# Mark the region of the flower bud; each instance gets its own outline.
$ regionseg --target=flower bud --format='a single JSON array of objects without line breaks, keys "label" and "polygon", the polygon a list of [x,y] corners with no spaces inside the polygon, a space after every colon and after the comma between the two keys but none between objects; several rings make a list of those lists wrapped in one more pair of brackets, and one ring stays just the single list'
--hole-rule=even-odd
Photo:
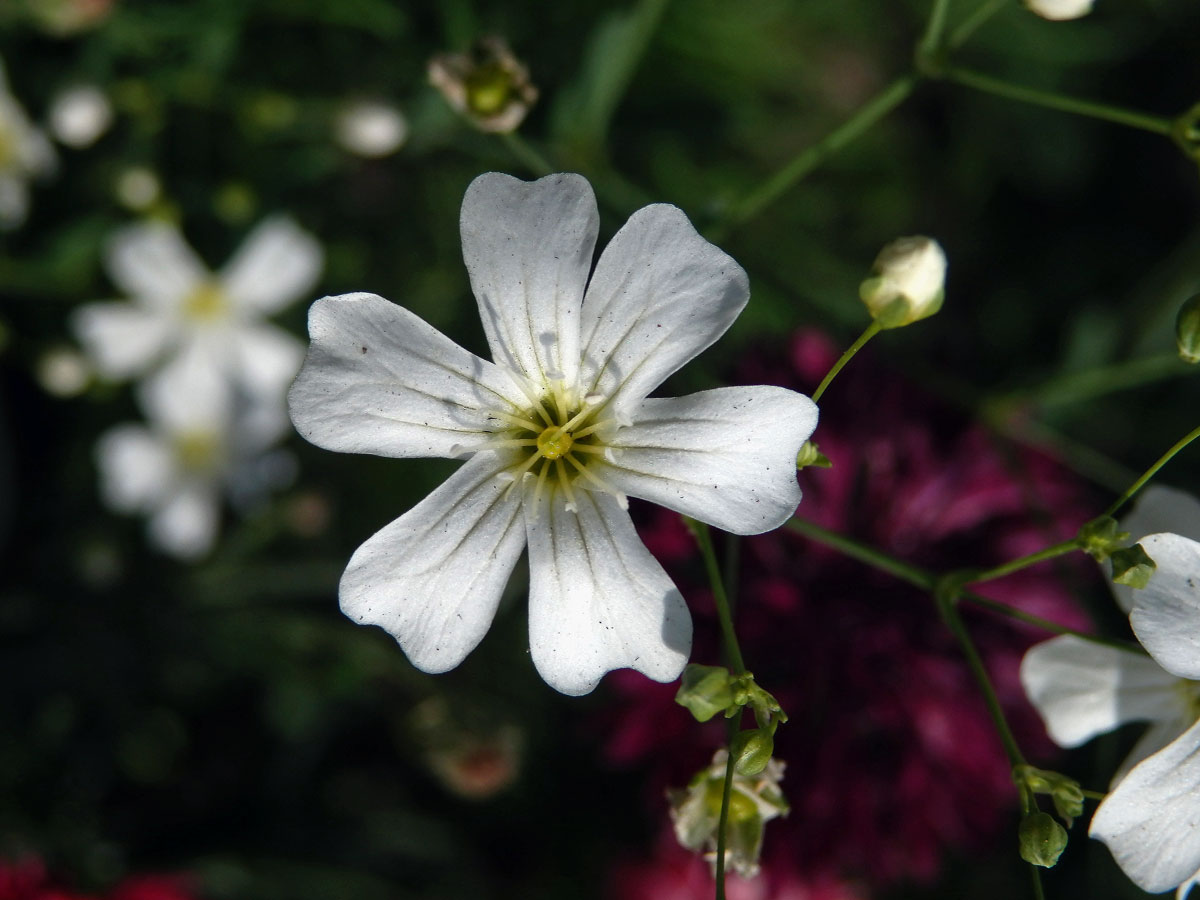
[{"label": "flower bud", "polygon": [[1192,364],[1200,362],[1200,293],[1191,297],[1181,306],[1176,319],[1176,332],[1177,346],[1180,358],[1184,361]]},{"label": "flower bud", "polygon": [[493,133],[508,133],[516,130],[538,97],[537,88],[531,83],[527,68],[514,56],[504,40],[498,37],[485,37],[476,42],[468,53],[448,53],[433,57],[428,68],[428,76],[431,84],[441,92],[449,104],[480,130]]},{"label": "flower bud", "polygon": [[688,664],[684,671],[679,690],[675,698],[676,702],[688,709],[699,722],[707,721],[717,714],[723,712],[734,703],[734,695],[729,672],[723,667],[706,666],[698,664]]},{"label": "flower bud", "polygon": [[1056,864],[1068,841],[1067,831],[1048,813],[1037,811],[1023,818],[1019,827],[1019,851],[1022,859],[1034,865],[1049,868]]},{"label": "flower bud", "polygon": [[771,758],[773,751],[773,737],[767,729],[755,729],[739,732],[732,741],[732,749],[736,774],[748,777],[755,776],[763,772]]},{"label": "flower bud", "polygon": [[901,327],[932,315],[940,309],[944,298],[944,287],[947,264],[944,252],[936,240],[922,236],[912,236],[898,239],[887,245],[875,260],[871,276],[860,285],[860,295],[871,315],[883,329]]},{"label": "flower bud", "polygon": [[1132,546],[1116,550],[1111,553],[1109,558],[1112,569],[1112,578],[1114,582],[1138,589],[1145,588],[1156,569],[1156,564],[1139,543]]},{"label": "flower bud", "polygon": [[1062,21],[1079,18],[1089,13],[1095,0],[1025,0],[1025,4],[1031,11],[1048,20],[1055,21]]}]

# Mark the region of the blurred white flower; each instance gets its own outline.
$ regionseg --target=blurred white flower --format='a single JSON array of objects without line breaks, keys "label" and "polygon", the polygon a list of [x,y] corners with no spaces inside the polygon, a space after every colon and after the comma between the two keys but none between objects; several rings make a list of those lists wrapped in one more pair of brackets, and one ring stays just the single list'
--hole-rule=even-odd
[{"label": "blurred white flower", "polygon": [[115,185],[115,193],[118,200],[125,207],[136,212],[144,212],[157,202],[161,195],[161,183],[157,175],[147,167],[135,166],[124,170],[117,178]]},{"label": "blurred white flower", "polygon": [[106,95],[95,85],[78,85],[60,91],[52,100],[48,116],[51,132],[60,143],[76,149],[89,147],[111,126],[113,119],[112,107]]},{"label": "blurred white flower", "polygon": [[1061,21],[1079,18],[1091,12],[1095,0],[1025,0],[1025,5],[1032,11],[1043,18],[1054,21]]},{"label": "blurred white flower", "polygon": [[818,410],[807,397],[778,387],[729,387],[676,398],[647,399],[650,392],[727,330],[749,298],[747,276],[729,256],[702,238],[679,209],[660,203],[635,212],[591,268],[599,217],[591,186],[579,175],[553,175],[529,184],[495,172],[477,177],[466,192],[460,218],[463,252],[494,362],[476,357],[406,310],[372,294],[352,294],[318,300],[309,313],[311,348],[288,399],[294,423],[304,437],[325,449],[399,457],[470,458],[442,487],[358,548],[340,582],[341,609],[359,623],[380,625],[396,638],[414,666],[439,673],[457,666],[485,635],[517,558],[527,544],[530,564],[529,637],[533,665],[550,685],[565,694],[587,694],[609,670],[628,666],[662,682],[677,678],[690,652],[691,621],[681,595],[641,542],[625,509],[627,494],[643,497],[734,533],[753,534],[777,527],[792,514],[801,496],[795,474],[796,453],[815,427]]},{"label": "blurred white flower", "polygon": [[78,351],[71,347],[56,347],[46,352],[38,359],[35,370],[37,381],[47,393],[60,398],[70,398],[78,395],[86,389],[92,377],[92,369],[88,362]]},{"label": "blurred white flower", "polygon": [[401,111],[393,105],[377,101],[363,100],[346,105],[338,114],[335,125],[335,136],[338,143],[349,152],[367,158],[381,158],[392,154],[404,144],[408,135],[408,123]]},{"label": "blurred white flower", "polygon": [[1033,647],[1022,660],[1021,679],[1027,694],[1045,721],[1050,736],[1062,746],[1073,747],[1127,722],[1144,721],[1151,723],[1114,778],[1114,787],[1093,816],[1089,834],[1105,843],[1128,876],[1143,889],[1156,892],[1179,888],[1181,898],[1200,872],[1200,843],[1195,830],[1200,819],[1200,662],[1200,544],[1176,534],[1160,533],[1141,538],[1139,542],[1158,566],[1147,587],[1133,592],[1129,622],[1150,657],[1064,635]]},{"label": "blurred white flower", "polygon": [[508,133],[517,129],[537,99],[539,90],[531,83],[528,69],[512,52],[503,38],[491,36],[478,39],[467,53],[446,53],[435,56],[428,65],[428,80],[443,96],[450,106],[480,130],[491,133]]},{"label": "blurred white flower", "polygon": [[29,205],[28,181],[51,174],[55,170],[57,162],[54,150],[46,136],[30,122],[22,107],[9,91],[2,64],[0,66],[0,229],[9,230],[20,226],[27,216]]},{"label": "blurred white flower", "polygon": [[285,389],[299,368],[304,346],[295,336],[263,320],[308,292],[319,277],[323,255],[318,241],[285,216],[276,216],[261,222],[219,274],[210,273],[185,242],[177,227],[161,222],[147,222],[127,227],[112,236],[105,261],[111,280],[132,298],[129,302],[104,302],[82,306],[72,318],[73,329],[101,375],[114,380],[143,375],[159,364],[168,365],[195,352],[226,379],[230,387],[264,401],[281,403]]},{"label": "blurred white flower", "polygon": [[120,425],[102,435],[95,450],[102,498],[115,511],[147,515],[150,540],[163,551],[182,559],[193,560],[208,554],[218,533],[223,496],[244,492],[250,479],[263,491],[273,486],[263,482],[261,468],[269,448],[280,438],[287,423],[275,415],[258,415],[253,406],[240,406],[227,390],[222,377],[199,352],[192,351],[175,364],[139,386],[138,397],[148,423]]}]

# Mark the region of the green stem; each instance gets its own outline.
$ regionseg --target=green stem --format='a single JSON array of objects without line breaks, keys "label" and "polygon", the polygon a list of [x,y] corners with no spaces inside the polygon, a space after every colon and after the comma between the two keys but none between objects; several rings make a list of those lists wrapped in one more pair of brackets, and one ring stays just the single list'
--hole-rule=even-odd
[{"label": "green stem", "polygon": [[1042,407],[1071,404],[1123,390],[1190,373],[1190,367],[1180,359],[1177,353],[1172,352],[1069,373],[1048,379],[1033,389],[1012,393],[990,401],[1001,409],[1018,405],[1032,404]]},{"label": "green stem", "polygon": [[1010,762],[1013,767],[1026,764],[1008,724],[999,700],[983,662],[956,608],[957,596],[935,595],[935,600],[943,620],[958,642],[979,687],[984,696],[984,700]]},{"label": "green stem", "polygon": [[[725,862],[727,825],[735,760],[732,751],[732,738],[731,736],[723,787],[721,807],[719,817],[717,837],[715,878],[716,884],[715,900],[725,900]],[[729,727],[730,734],[736,733],[736,727]]]},{"label": "green stem", "polygon": [[557,170],[543,155],[516,132],[510,132],[499,135],[517,160],[532,173],[540,177],[553,173]]},{"label": "green stem", "polygon": [[848,556],[924,590],[932,591],[937,583],[935,577],[923,570],[894,558],[845,536],[828,530],[800,518],[792,518],[785,524],[790,530],[837,550]]},{"label": "green stem", "polygon": [[727,594],[714,551],[708,526],[701,522],[693,522],[691,529],[700,548],[713,593],[727,656],[737,675],[746,673],[746,668],[734,628]]},{"label": "green stem", "polygon": [[916,74],[908,74],[897,79],[856,111],[852,117],[822,139],[801,152],[774,175],[729,210],[723,223],[709,230],[709,240],[720,241],[734,228],[751,219],[798,182],[820,166],[831,156],[863,134],[911,95],[920,79]]},{"label": "green stem", "polygon": [[1031,876],[1034,896],[1036,900],[1045,900],[1044,890],[1042,885],[1040,872],[1038,868],[1030,863],[1029,868]]},{"label": "green stem", "polygon": [[1064,555],[1079,549],[1080,545],[1078,538],[1073,538],[1016,559],[979,573],[973,573],[969,581],[963,584],[976,584],[1001,578],[1012,573],[1044,561]]},{"label": "green stem", "polygon": [[1177,442],[1133,483],[1105,512],[1104,516],[1112,516],[1130,499],[1168,462],[1179,452],[1198,437],[1200,437],[1200,426],[1191,431]]},{"label": "green stem", "polygon": [[835,377],[862,347],[881,330],[881,326],[877,320],[873,320],[859,337],[842,355],[828,372],[812,395],[814,403],[818,401]]},{"label": "green stem", "polygon": [[1168,137],[1172,136],[1173,120],[1090,101],[1084,100],[1030,87],[1012,84],[996,77],[958,66],[948,66],[942,70],[942,75],[946,80],[984,92],[1016,101],[1084,116],[1123,125]]},{"label": "green stem", "polygon": [[918,55],[927,57],[936,55],[941,50],[941,42],[949,6],[949,0],[934,0],[930,16],[923,36],[918,46]]},{"label": "green stem", "polygon": [[[798,518],[793,518],[786,523],[786,527],[801,535],[837,550],[847,556],[926,591],[934,592],[940,579],[934,574],[899,560],[853,539]],[[1145,653],[1138,645],[1091,634],[1067,627],[970,591],[962,591],[961,599],[979,607],[1014,620],[1037,627],[1052,633],[1072,635],[1091,642],[1134,653]]]},{"label": "green stem", "polygon": [[965,20],[953,31],[947,43],[949,49],[958,49],[985,23],[1011,1],[1009,0],[986,0]]}]

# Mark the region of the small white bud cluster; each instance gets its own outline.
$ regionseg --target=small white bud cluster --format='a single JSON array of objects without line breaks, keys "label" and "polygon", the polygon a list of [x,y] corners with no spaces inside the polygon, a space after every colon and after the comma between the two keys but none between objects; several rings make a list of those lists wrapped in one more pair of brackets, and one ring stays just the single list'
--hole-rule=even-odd
[{"label": "small white bud cluster", "polygon": [[932,315],[942,306],[947,265],[945,253],[936,240],[922,236],[901,237],[885,246],[874,263],[872,274],[860,287],[860,295],[871,315],[884,328],[901,327]]}]

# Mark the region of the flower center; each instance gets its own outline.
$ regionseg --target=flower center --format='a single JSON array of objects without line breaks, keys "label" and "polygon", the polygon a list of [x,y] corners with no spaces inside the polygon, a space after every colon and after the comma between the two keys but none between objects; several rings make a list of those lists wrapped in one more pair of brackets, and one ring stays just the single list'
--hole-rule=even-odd
[{"label": "flower center", "polygon": [[221,443],[218,435],[208,431],[194,430],[178,434],[173,441],[176,457],[181,468],[190,473],[203,473],[218,469],[221,459]]},{"label": "flower center", "polygon": [[534,405],[518,414],[498,414],[498,418],[511,427],[498,432],[493,446],[519,448],[528,455],[504,474],[513,481],[512,489],[529,477],[535,479],[534,501],[535,507],[543,493],[563,492],[568,509],[575,509],[576,490],[597,490],[613,494],[624,503],[624,496],[604,481],[597,472],[596,461],[606,453],[605,439],[618,427],[616,420],[605,416],[606,398],[594,396],[580,398],[561,382],[553,382],[539,399],[531,395]]},{"label": "flower center", "polygon": [[218,285],[211,283],[204,283],[197,287],[184,301],[184,313],[188,318],[198,321],[211,322],[224,316],[228,309],[228,303],[225,293]]},{"label": "flower center", "polygon": [[570,452],[574,442],[572,433],[564,431],[560,426],[549,426],[536,438],[536,446],[539,453],[547,459],[552,460],[558,459]]}]

